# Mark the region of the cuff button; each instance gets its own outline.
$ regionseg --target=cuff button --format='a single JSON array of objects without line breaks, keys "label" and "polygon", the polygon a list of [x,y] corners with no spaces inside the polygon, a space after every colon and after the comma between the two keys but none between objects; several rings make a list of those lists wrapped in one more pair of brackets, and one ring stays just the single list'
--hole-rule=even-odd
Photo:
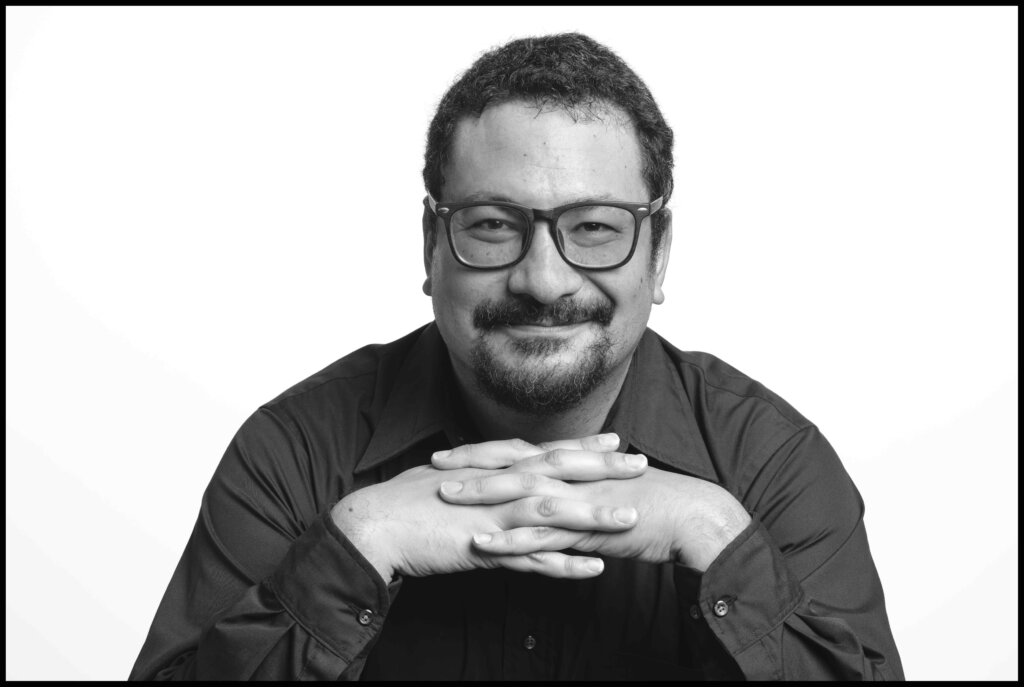
[{"label": "cuff button", "polygon": [[689,609],[689,614],[692,619],[697,620],[701,618],[701,613],[699,607],[696,605],[691,605]]},{"label": "cuff button", "polygon": [[365,626],[371,624],[373,617],[373,613],[370,609],[365,609],[360,611],[358,615],[358,621],[360,624]]},{"label": "cuff button", "polygon": [[716,616],[723,617],[727,615],[729,607],[726,601],[722,600],[718,600],[714,605],[713,610]]}]

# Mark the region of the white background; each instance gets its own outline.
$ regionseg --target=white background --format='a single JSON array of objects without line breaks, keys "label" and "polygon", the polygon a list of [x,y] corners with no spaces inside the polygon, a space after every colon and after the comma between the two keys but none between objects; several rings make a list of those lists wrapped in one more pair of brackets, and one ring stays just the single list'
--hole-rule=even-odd
[{"label": "white background", "polygon": [[648,83],[676,134],[675,241],[663,306],[655,309],[651,326],[683,349],[711,351],[776,391],[819,426],[835,446],[865,499],[869,536],[907,676],[916,679],[1013,679],[1017,678],[1018,10],[998,8],[426,8],[106,8],[7,8],[6,345],[6,678],[126,678],[193,525],[203,490],[232,434],[255,407],[360,345],[393,340],[431,318],[430,301],[423,295],[420,236],[422,150],[431,112],[448,84],[485,49],[522,35],[579,29],[614,48]]}]

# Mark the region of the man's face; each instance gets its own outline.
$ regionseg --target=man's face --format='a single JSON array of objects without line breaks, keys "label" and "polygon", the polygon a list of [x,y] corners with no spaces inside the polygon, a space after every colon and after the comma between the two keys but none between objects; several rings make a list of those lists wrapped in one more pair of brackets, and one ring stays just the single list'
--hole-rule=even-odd
[{"label": "man's face", "polygon": [[[484,271],[461,266],[451,254],[441,221],[436,221],[437,241],[428,265],[429,285],[436,320],[461,380],[473,379],[481,390],[512,409],[539,414],[561,411],[576,405],[615,371],[623,372],[647,324],[652,303],[660,303],[670,240],[667,229],[662,254],[651,269],[650,218],[643,221],[636,252],[626,265],[609,271],[588,271],[570,266],[560,257],[545,221],[538,221],[528,254],[517,264],[503,269]],[[457,127],[442,193],[444,202],[503,200],[543,210],[583,200],[651,201],[642,176],[640,148],[629,121],[614,111],[576,122],[560,108],[540,113],[536,107],[518,101],[487,108],[479,119],[464,118]]]}]

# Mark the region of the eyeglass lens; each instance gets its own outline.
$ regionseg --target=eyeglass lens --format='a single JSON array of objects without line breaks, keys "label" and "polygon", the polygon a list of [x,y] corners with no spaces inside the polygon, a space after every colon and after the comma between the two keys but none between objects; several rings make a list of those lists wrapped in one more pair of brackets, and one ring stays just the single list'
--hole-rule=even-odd
[{"label": "eyeglass lens", "polygon": [[[585,267],[607,267],[623,262],[631,251],[636,226],[634,215],[626,209],[602,205],[588,205],[565,210],[557,219],[556,234],[562,252],[571,263]],[[504,265],[514,262],[521,256],[529,227],[529,218],[519,210],[502,206],[475,206],[458,210],[452,214],[450,222],[452,240],[458,256],[467,264],[484,267]]]}]

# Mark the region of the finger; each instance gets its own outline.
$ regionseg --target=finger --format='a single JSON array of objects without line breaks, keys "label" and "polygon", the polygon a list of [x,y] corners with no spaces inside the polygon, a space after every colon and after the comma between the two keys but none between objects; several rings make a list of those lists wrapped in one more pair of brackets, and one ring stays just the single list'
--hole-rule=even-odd
[{"label": "finger", "polygon": [[516,473],[502,472],[460,481],[445,481],[440,486],[440,496],[447,502],[459,504],[490,504],[503,503],[535,495],[569,497],[572,492],[566,483],[532,472],[520,472]]},{"label": "finger", "polygon": [[582,551],[596,550],[597,546],[593,539],[605,536],[591,532],[583,532],[551,527],[542,526],[538,527],[523,527],[497,532],[475,534],[473,541],[474,545],[479,551],[493,555],[523,555],[540,551],[557,551],[572,548]]},{"label": "finger", "polygon": [[643,455],[614,452],[599,452],[563,449],[556,449],[524,458],[509,469],[515,472],[533,472],[553,479],[573,481],[593,481],[605,479],[628,479],[642,475],[647,467],[647,459]]},{"label": "finger", "polygon": [[567,555],[559,552],[535,552],[530,554],[519,556],[497,556],[491,557],[499,566],[518,571],[537,573],[556,578],[583,579],[594,577],[602,573],[605,565],[600,558]]},{"label": "finger", "polygon": [[530,496],[497,507],[505,510],[502,522],[505,529],[540,525],[578,530],[621,531],[632,528],[637,523],[638,513],[633,507],[616,507],[592,504],[587,502],[549,496]]},{"label": "finger", "polygon": [[606,433],[604,434],[592,435],[576,439],[559,440],[540,443],[536,445],[544,450],[565,449],[595,451],[601,452],[618,450],[620,440],[617,434],[613,433]]},{"label": "finger", "polygon": [[469,467],[493,469],[506,467],[524,458],[542,453],[543,449],[521,439],[509,439],[462,445],[451,450],[434,452],[431,459],[433,465],[439,469],[453,469]]}]

